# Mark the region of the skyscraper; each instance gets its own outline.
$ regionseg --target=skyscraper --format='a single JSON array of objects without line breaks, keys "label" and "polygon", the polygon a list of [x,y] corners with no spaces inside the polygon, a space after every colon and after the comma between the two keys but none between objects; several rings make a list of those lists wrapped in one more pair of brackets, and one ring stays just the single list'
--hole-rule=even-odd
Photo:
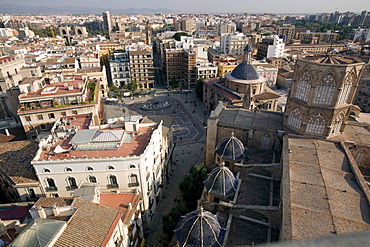
[{"label": "skyscraper", "polygon": [[102,13],[103,17],[103,30],[105,30],[109,32],[112,30],[112,17],[110,12],[108,11],[106,11]]}]

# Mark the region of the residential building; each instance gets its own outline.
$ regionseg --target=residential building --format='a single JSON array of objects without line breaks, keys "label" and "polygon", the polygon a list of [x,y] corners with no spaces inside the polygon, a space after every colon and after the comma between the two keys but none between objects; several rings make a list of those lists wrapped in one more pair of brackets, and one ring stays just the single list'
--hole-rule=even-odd
[{"label": "residential building", "polygon": [[360,79],[359,84],[359,89],[356,97],[354,103],[359,106],[363,112],[369,113],[370,111],[370,77],[364,77]]},{"label": "residential building", "polygon": [[114,50],[114,51],[110,56],[109,63],[110,67],[110,71],[113,85],[120,88],[131,83],[130,66],[130,60],[129,51],[127,50]]},{"label": "residential building", "polygon": [[197,80],[202,79],[214,78],[217,77],[217,73],[218,71],[217,66],[214,65],[210,63],[208,64],[197,64],[196,68],[196,72]]},{"label": "residential building", "polygon": [[218,72],[217,77],[224,77],[227,73],[231,73],[236,66],[238,65],[238,61],[235,59],[231,59],[229,60],[220,60],[217,62],[218,68]]},{"label": "residential building", "polygon": [[231,33],[233,34],[228,33],[224,33],[222,34],[221,35],[221,52],[225,54],[230,54],[236,56],[243,55],[243,50],[248,43],[250,42],[248,37],[242,33]]},{"label": "residential building", "polygon": [[43,77],[35,77],[24,80],[19,86],[20,93],[19,98],[19,102],[18,115],[22,123],[24,130],[29,138],[40,138],[40,134],[44,131],[49,131],[56,120],[63,116],[70,116],[80,114],[92,114],[91,117],[94,124],[99,124],[101,116],[101,96],[104,91],[106,94],[106,82],[102,81],[102,78],[96,78],[92,79],[85,75],[64,77],[61,73],[52,78],[45,81]]},{"label": "residential building", "polygon": [[15,57],[11,57],[3,56],[5,57],[0,57],[0,90],[1,92],[5,92],[11,88],[14,87],[18,86],[19,81],[21,81],[22,77],[20,72],[21,68],[25,66],[25,61],[23,58]]},{"label": "residential building", "polygon": [[315,54],[324,53],[328,51],[330,49],[334,49],[339,51],[343,51],[345,48],[346,47],[342,44],[299,44],[295,45],[289,45],[285,46],[286,52],[287,53],[295,53],[304,54],[311,53]]},{"label": "residential building", "polygon": [[265,37],[261,42],[256,44],[257,50],[258,48],[257,55],[257,59],[272,58],[272,57],[279,58],[283,56],[284,52],[285,43],[283,41],[278,35],[274,35],[271,37]]},{"label": "residential building", "polygon": [[296,39],[302,40],[300,41],[303,43],[310,44],[314,44],[319,43],[317,44],[326,43],[333,43],[337,42],[339,38],[339,34],[337,33],[333,33],[330,31],[325,32],[327,33],[316,32],[312,32],[309,30],[305,31],[307,32],[297,32],[296,35]]},{"label": "residential building", "polygon": [[39,197],[43,197],[44,193],[32,167],[31,162],[38,149],[37,144],[33,141],[13,141],[15,142],[0,143],[0,154],[2,158],[0,162],[0,203],[11,203],[23,201],[29,202],[30,201],[36,201]]},{"label": "residential building", "polygon": [[154,66],[152,49],[148,48],[147,48],[143,50],[131,50],[129,51],[130,59],[130,66],[131,80],[141,84],[143,85],[143,88],[152,88],[154,85]]},{"label": "residential building", "polygon": [[278,70],[278,68],[273,65],[269,63],[256,63],[252,62],[256,69],[258,74],[266,80],[266,85],[269,87],[275,87],[276,85]]},{"label": "residential building", "polygon": [[284,36],[284,40],[288,40],[295,39],[295,26],[293,25],[288,24],[286,25],[281,26],[283,27],[278,27],[277,30],[277,34],[279,37]]},{"label": "residential building", "polygon": [[144,220],[147,226],[151,224],[158,202],[161,198],[162,190],[168,178],[174,145],[172,139],[171,126],[174,118],[168,117],[149,117],[131,116],[126,118],[124,123],[117,122],[104,128],[91,125],[92,121],[91,114],[86,114],[70,117],[61,117],[55,124],[48,139],[40,143],[40,149],[32,162],[39,180],[45,192],[47,197],[70,196],[82,182],[98,183],[101,193],[122,193],[137,192],[142,194],[142,209],[144,213]]},{"label": "residential building", "polygon": [[110,32],[111,31],[113,27],[112,16],[110,12],[108,11],[106,11],[102,13],[103,19],[103,30]]},{"label": "residential building", "polygon": [[362,28],[360,27],[356,29],[349,35],[352,37],[350,37],[353,41],[357,41],[366,42],[370,40],[370,28]]}]

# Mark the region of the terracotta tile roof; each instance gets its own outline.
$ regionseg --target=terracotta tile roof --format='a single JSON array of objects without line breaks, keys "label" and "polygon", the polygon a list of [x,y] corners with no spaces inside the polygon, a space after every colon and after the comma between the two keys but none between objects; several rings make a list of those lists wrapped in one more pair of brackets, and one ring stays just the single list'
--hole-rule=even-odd
[{"label": "terracotta tile roof", "polygon": [[257,100],[264,101],[262,100],[267,100],[276,99],[280,98],[280,95],[271,89],[267,87],[266,86],[266,90],[262,93],[257,95],[256,94],[254,98]]},{"label": "terracotta tile roof", "polygon": [[60,247],[69,246],[102,246],[103,243],[107,236],[110,231],[111,227],[115,227],[114,223],[119,215],[117,211],[101,205],[82,199],[75,198],[72,204],[73,207],[77,208],[76,212],[72,216],[67,223],[67,227],[66,228],[60,237],[59,237],[54,246],[62,246]]},{"label": "terracotta tile roof", "polygon": [[3,63],[8,62],[14,60],[14,58],[10,57],[0,57],[0,64]]},{"label": "terracotta tile roof", "polygon": [[[116,210],[121,214],[121,218],[124,223],[130,223],[125,221],[131,221],[132,214],[135,211],[141,195],[132,193],[121,194],[105,193],[101,193],[100,196],[100,204],[112,209]],[[129,202],[130,204],[131,202],[132,208],[131,213],[128,207]]]},{"label": "terracotta tile roof", "polygon": [[104,246],[110,237],[120,218],[120,214],[115,210],[83,199],[75,198],[61,197],[59,198],[40,198],[33,208],[40,206],[45,207],[52,207],[55,203],[59,206],[71,205],[73,207],[77,209],[67,222],[67,226],[61,235],[53,245],[62,247],[69,246],[83,247]]},{"label": "terracotta tile roof", "polygon": [[15,184],[28,183],[33,183],[38,181],[33,168],[29,165],[33,159],[33,156],[37,153],[38,146],[35,142],[31,141],[17,141],[15,142],[4,143],[0,144],[0,170],[6,174]]},{"label": "terracotta tile roof", "polygon": [[231,101],[240,100],[242,99],[233,94],[227,91],[222,89],[222,88],[216,86],[215,83],[221,84],[221,81],[217,79],[207,79],[209,80],[204,80],[205,83],[215,91],[219,94],[226,98],[230,100]]}]

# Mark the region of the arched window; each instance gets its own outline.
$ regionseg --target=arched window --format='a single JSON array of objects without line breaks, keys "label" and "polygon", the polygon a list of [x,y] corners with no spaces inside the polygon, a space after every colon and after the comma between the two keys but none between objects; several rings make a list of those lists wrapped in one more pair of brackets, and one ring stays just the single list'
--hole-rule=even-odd
[{"label": "arched window", "polygon": [[350,73],[346,78],[341,92],[340,93],[339,99],[338,101],[338,105],[343,104],[349,103],[348,102],[348,101],[355,78],[355,75],[352,73]]},{"label": "arched window", "polygon": [[311,86],[311,76],[309,72],[307,71],[305,71],[300,78],[298,82],[297,89],[295,95],[295,97],[304,101],[307,101],[309,94],[309,93]]},{"label": "arched window", "polygon": [[339,133],[343,122],[344,116],[344,114],[343,113],[339,113],[335,118],[332,125],[332,133]]},{"label": "arched window", "polygon": [[53,178],[46,178],[46,184],[47,186],[46,191],[53,191],[57,190],[57,188],[55,182]]},{"label": "arched window", "polygon": [[51,172],[50,169],[44,168],[43,171],[43,173],[50,173]]},{"label": "arched window", "polygon": [[115,175],[109,175],[108,180],[109,184],[108,185],[109,188],[116,188],[118,187],[117,178]]},{"label": "arched window", "polygon": [[355,157],[355,160],[358,166],[359,164],[359,167],[362,163],[364,158],[364,151],[361,151],[357,153]]},{"label": "arched window", "polygon": [[137,186],[139,185],[138,180],[138,176],[135,174],[131,174],[129,178],[129,187]]},{"label": "arched window", "polygon": [[132,169],[136,168],[136,166],[132,164],[128,167]]},{"label": "arched window", "polygon": [[326,119],[325,118],[321,113],[317,113],[317,114],[311,116],[307,125],[306,132],[306,133],[311,134],[319,135],[323,135],[326,123]]},{"label": "arched window", "polygon": [[109,170],[114,170],[114,167],[110,165],[106,168]]},{"label": "arched window", "polygon": [[89,182],[93,183],[97,183],[97,180],[95,176],[89,176],[88,179]]},{"label": "arched window", "polygon": [[302,114],[299,108],[294,108],[291,112],[288,118],[288,125],[289,125],[295,129],[298,130],[300,130],[301,125],[302,121]]},{"label": "arched window", "polygon": [[336,82],[332,74],[327,75],[321,79],[316,88],[314,99],[313,103],[318,104],[327,105],[331,105],[333,98],[336,86]]},{"label": "arched window", "polygon": [[67,180],[67,184],[68,182],[69,189],[76,189],[77,187],[76,179],[73,177],[68,177]]},{"label": "arched window", "polygon": [[67,172],[72,172],[72,168],[68,167],[66,167],[65,170]]},{"label": "arched window", "polygon": [[89,166],[85,168],[87,169],[85,170],[89,171],[93,171],[94,170],[93,167]]}]

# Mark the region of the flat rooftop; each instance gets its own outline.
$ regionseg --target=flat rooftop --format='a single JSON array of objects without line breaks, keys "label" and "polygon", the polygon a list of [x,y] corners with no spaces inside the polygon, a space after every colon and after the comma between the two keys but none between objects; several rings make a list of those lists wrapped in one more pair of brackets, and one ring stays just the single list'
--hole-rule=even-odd
[{"label": "flat rooftop", "polygon": [[364,193],[357,182],[354,174],[350,166],[348,158],[345,152],[338,143],[323,140],[309,139],[301,139],[297,137],[290,137],[288,140],[288,164],[284,164],[286,170],[290,177],[287,181],[289,185],[285,184],[283,188],[284,191],[283,196],[287,198],[290,197],[288,204],[283,206],[284,221],[289,222],[287,228],[281,230],[289,235],[287,239],[295,240],[312,239],[331,235],[353,233],[370,230],[370,208]]}]

